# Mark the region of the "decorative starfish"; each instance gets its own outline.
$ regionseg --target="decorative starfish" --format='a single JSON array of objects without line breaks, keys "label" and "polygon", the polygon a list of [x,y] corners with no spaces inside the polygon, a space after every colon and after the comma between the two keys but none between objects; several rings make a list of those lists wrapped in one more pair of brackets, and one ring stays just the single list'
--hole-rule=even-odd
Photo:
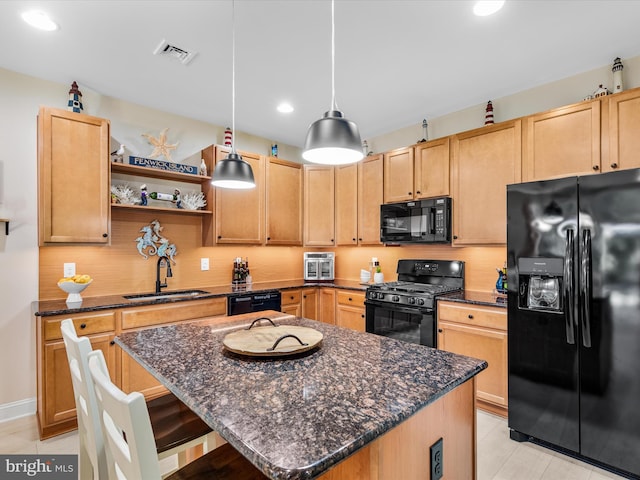
[{"label": "decorative starfish", "polygon": [[179,143],[171,144],[167,144],[166,133],[169,130],[166,127],[160,134],[157,139],[148,134],[142,134],[154,147],[153,152],[149,156],[149,158],[154,158],[163,155],[167,160],[172,161],[170,151],[176,149]]}]

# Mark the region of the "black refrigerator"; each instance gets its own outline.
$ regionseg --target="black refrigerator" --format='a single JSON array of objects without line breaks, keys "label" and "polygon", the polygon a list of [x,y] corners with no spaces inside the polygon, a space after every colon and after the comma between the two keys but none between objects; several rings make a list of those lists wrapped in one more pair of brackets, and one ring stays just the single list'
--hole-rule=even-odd
[{"label": "black refrigerator", "polygon": [[511,438],[518,441],[530,440],[611,469],[631,478],[640,478],[640,169],[510,185],[507,190],[508,332],[508,421]]}]

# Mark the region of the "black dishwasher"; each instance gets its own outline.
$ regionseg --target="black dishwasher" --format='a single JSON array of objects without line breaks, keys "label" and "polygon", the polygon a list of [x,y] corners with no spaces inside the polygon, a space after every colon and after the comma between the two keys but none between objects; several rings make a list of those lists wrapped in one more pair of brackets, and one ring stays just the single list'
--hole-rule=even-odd
[{"label": "black dishwasher", "polygon": [[281,295],[280,291],[267,291],[269,292],[251,293],[245,293],[229,296],[227,304],[227,315],[235,315],[266,310],[270,310],[281,311]]}]

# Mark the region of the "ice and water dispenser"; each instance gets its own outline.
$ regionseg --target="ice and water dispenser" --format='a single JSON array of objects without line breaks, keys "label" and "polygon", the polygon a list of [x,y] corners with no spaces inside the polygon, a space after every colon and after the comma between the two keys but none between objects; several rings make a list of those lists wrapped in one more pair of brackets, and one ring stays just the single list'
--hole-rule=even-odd
[{"label": "ice and water dispenser", "polygon": [[518,265],[519,276],[518,281],[518,290],[519,308],[523,309],[540,310],[555,312],[563,312],[563,300],[562,296],[563,282],[563,272],[564,258],[553,258],[537,257],[535,258],[518,258]]}]

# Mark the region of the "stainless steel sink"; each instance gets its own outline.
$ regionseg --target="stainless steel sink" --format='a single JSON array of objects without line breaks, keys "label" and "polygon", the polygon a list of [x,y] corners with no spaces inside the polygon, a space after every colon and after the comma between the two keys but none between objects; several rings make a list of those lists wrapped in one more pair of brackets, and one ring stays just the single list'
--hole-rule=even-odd
[{"label": "stainless steel sink", "polygon": [[197,297],[198,296],[210,293],[202,290],[184,290],[182,291],[151,293],[142,294],[124,295],[123,297],[128,300],[133,301],[144,301],[164,299],[185,298]]}]

